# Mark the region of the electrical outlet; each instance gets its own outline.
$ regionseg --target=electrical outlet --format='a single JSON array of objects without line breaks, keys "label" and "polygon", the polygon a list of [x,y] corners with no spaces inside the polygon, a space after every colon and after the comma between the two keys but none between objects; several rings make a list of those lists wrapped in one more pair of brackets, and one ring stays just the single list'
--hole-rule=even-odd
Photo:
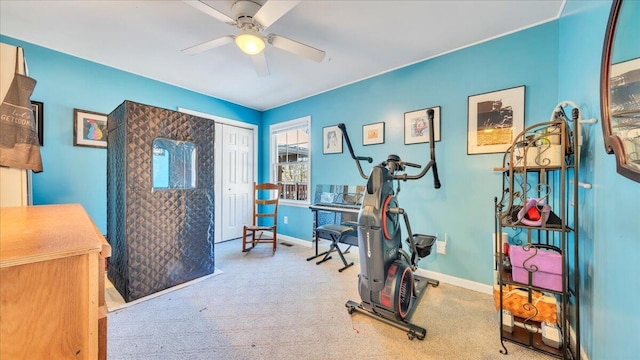
[{"label": "electrical outlet", "polygon": [[288,216],[284,216],[283,219],[284,224],[288,224]]},{"label": "electrical outlet", "polygon": [[444,241],[436,241],[436,250],[438,254],[446,255],[446,242]]},{"label": "electrical outlet", "polygon": [[438,240],[438,234],[436,234],[436,252],[439,254],[445,255],[447,252],[447,233],[444,233],[444,240]]}]

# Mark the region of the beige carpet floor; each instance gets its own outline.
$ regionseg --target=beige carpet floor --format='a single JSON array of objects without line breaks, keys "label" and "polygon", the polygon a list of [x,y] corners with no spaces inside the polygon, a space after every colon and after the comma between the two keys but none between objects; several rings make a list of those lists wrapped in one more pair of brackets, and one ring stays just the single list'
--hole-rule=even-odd
[{"label": "beige carpet floor", "polygon": [[340,274],[337,270],[342,264],[337,256],[321,265],[305,261],[313,252],[312,248],[298,245],[288,246],[280,245],[274,255],[268,245],[260,245],[249,253],[242,253],[240,240],[216,244],[216,267],[221,270],[217,275],[110,312],[108,316],[108,359],[414,359],[546,359],[550,357],[507,342],[508,355],[501,355],[497,315],[491,296],[442,283],[437,288],[429,287],[411,318],[414,323],[427,329],[425,340],[409,340],[405,332],[359,313],[349,315],[345,306],[347,300],[359,301],[357,286],[358,265],[357,248],[346,256],[357,263]]}]

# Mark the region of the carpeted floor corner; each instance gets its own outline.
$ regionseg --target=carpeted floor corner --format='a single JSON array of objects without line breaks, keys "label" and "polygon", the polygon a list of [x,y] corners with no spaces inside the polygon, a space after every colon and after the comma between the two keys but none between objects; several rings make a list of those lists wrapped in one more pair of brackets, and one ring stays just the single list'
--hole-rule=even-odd
[{"label": "carpeted floor corner", "polygon": [[357,313],[349,315],[345,306],[347,300],[359,301],[357,282],[359,268],[356,247],[346,256],[357,263],[341,273],[337,271],[341,264],[338,256],[320,265],[305,259],[313,254],[313,248],[298,245],[280,246],[274,254],[269,246],[259,246],[248,253],[242,253],[240,241],[235,240],[216,244],[216,267],[222,270],[218,275],[108,313],[108,359],[283,359],[475,359],[534,360],[552,358],[507,342],[508,355],[500,355],[499,324],[491,296],[442,283],[437,288],[429,287],[414,312],[412,322],[427,329],[425,340],[409,340],[406,332]]}]

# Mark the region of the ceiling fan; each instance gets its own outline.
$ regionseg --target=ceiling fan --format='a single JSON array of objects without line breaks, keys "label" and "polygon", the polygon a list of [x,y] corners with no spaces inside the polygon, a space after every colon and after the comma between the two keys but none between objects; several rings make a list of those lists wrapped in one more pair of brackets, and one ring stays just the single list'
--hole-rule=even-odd
[{"label": "ceiling fan", "polygon": [[292,1],[270,0],[261,5],[253,1],[247,0],[241,0],[234,2],[231,8],[232,18],[198,0],[182,0],[198,10],[218,20],[238,28],[238,35],[228,35],[181,50],[187,54],[194,55],[235,41],[236,45],[244,52],[251,55],[255,69],[259,76],[265,76],[269,75],[268,65],[263,51],[266,43],[296,55],[304,57],[317,62],[322,62],[326,52],[276,34],[262,35],[265,30],[302,1]]}]

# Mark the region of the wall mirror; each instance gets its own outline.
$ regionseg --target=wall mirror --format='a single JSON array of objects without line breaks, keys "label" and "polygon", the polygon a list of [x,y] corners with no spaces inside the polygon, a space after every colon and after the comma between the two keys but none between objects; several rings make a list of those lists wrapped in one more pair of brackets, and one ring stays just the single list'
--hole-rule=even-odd
[{"label": "wall mirror", "polygon": [[615,154],[618,173],[640,183],[640,41],[638,41],[638,19],[640,19],[640,1],[614,0],[609,18],[603,51],[601,75],[601,100],[602,122],[606,152]]},{"label": "wall mirror", "polygon": [[181,189],[190,189],[196,187],[196,146],[193,142],[172,140],[164,138],[157,138],[153,141],[152,168],[152,185],[154,190]]}]

